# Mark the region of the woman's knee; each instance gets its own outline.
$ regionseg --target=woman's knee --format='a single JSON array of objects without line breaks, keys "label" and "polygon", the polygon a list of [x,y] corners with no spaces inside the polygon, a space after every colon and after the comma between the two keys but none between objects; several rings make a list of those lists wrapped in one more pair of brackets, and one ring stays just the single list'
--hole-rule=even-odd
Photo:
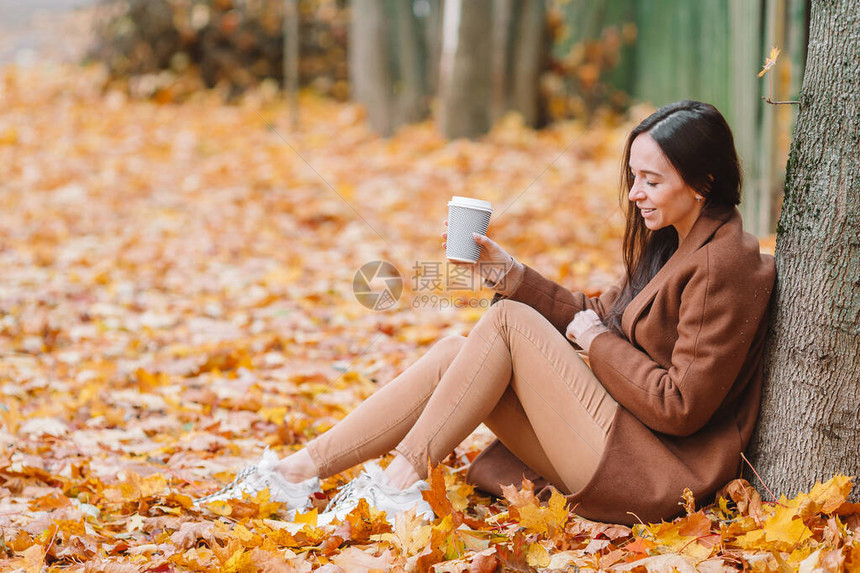
[{"label": "woman's knee", "polygon": [[466,340],[466,337],[459,335],[448,335],[437,341],[432,348],[433,351],[439,354],[441,359],[448,364],[453,361],[463,346]]},{"label": "woman's knee", "polygon": [[489,321],[502,325],[520,321],[527,318],[532,318],[540,315],[537,310],[524,303],[507,299],[501,299],[492,305],[481,319]]}]

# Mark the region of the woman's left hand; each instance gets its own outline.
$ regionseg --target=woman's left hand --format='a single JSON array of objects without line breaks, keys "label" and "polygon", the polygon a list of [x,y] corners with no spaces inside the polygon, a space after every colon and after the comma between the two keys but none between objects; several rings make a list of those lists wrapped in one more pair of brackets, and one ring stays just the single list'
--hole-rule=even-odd
[{"label": "woman's left hand", "polygon": [[593,339],[598,335],[611,329],[605,326],[597,314],[592,310],[589,309],[578,312],[567,326],[566,333],[567,338],[581,347],[584,352],[588,353]]}]

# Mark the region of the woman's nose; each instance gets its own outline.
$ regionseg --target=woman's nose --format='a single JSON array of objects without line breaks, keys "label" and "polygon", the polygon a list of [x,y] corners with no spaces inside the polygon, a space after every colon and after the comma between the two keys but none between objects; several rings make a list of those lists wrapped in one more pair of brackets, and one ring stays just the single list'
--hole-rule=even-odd
[{"label": "woman's nose", "polygon": [[642,188],[638,181],[634,181],[633,185],[632,185],[628,194],[628,199],[632,202],[639,200],[644,199],[644,192]]}]

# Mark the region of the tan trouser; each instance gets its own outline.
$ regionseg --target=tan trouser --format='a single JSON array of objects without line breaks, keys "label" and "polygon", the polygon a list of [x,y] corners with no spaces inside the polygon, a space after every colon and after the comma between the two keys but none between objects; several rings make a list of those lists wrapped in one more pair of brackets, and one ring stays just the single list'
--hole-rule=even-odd
[{"label": "tan trouser", "polygon": [[516,301],[502,300],[491,306],[467,337],[451,336],[441,339],[427,353],[388,384],[377,391],[331,429],[306,445],[323,478],[393,450],[409,459],[419,476],[427,476],[427,464],[441,461],[483,421],[515,455],[565,493],[575,492],[587,483],[597,467],[617,405],[565,337],[534,309]]}]

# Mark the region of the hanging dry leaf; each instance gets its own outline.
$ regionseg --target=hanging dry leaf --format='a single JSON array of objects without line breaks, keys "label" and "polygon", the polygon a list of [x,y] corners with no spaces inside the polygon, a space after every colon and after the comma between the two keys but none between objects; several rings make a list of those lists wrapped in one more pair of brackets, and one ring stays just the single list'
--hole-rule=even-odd
[{"label": "hanging dry leaf", "polygon": [[775,64],[777,60],[781,50],[775,47],[772,47],[769,55],[766,59],[762,70],[759,72],[757,77],[763,77]]}]

